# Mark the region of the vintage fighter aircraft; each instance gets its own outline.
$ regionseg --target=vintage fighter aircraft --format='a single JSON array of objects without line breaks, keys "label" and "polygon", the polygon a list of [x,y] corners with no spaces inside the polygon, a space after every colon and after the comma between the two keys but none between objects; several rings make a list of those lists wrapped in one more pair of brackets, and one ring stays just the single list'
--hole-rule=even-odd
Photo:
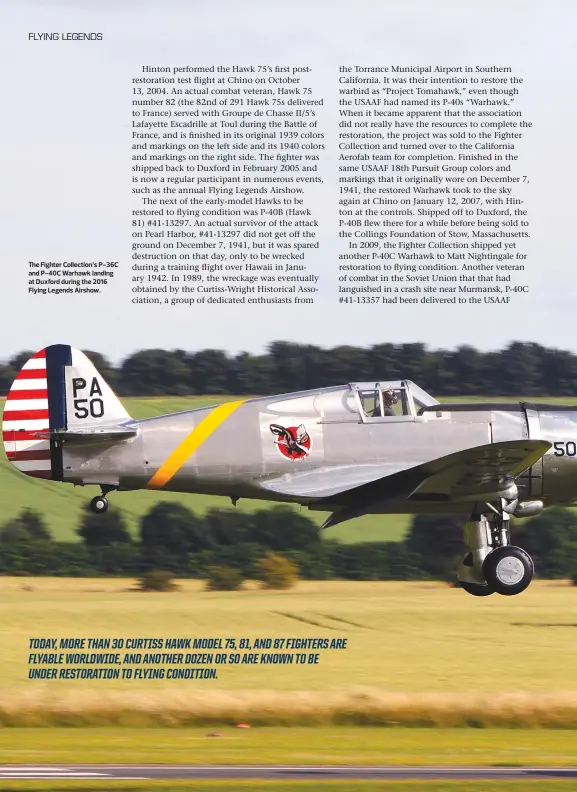
[{"label": "vintage fighter aircraft", "polygon": [[546,505],[577,501],[577,408],[522,403],[439,403],[409,380],[357,383],[226,403],[143,420],[133,420],[84,353],[65,345],[52,345],[37,353],[22,367],[7,397],[3,415],[3,440],[8,459],[25,474],[80,485],[99,485],[102,493],[90,502],[95,513],[107,511],[107,494],[115,490],[153,489],[229,496],[234,504],[240,497],[293,502],[331,513],[323,528],[370,513],[432,513],[460,515],[464,522],[464,537],[469,549],[457,572],[463,588],[473,595],[516,594],[528,587],[533,575],[533,561],[523,550],[510,544],[509,517],[535,515]]}]

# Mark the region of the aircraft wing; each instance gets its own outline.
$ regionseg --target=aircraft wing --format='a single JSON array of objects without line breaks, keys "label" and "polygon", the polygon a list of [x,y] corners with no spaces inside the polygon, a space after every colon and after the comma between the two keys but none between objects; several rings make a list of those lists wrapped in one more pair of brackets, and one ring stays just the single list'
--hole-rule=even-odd
[{"label": "aircraft wing", "polygon": [[551,446],[550,442],[538,440],[522,440],[496,443],[473,448],[426,463],[423,467],[428,475],[412,494],[415,499],[445,499],[454,502],[471,502],[471,500],[490,500],[505,496],[508,488],[522,472],[539,460]]},{"label": "aircraft wing", "polygon": [[388,478],[406,469],[406,465],[392,465],[384,463],[369,464],[347,464],[336,466],[327,465],[307,471],[287,473],[281,476],[276,475],[269,479],[260,479],[260,486],[269,491],[298,498],[327,499],[357,488],[364,484]]},{"label": "aircraft wing", "polygon": [[[268,482],[268,488],[291,495],[296,484],[300,486],[302,495],[314,499],[314,509],[334,511],[322,527],[328,527],[352,518],[361,516],[393,503],[408,500],[415,501],[460,502],[467,503],[492,500],[504,496],[516,477],[542,457],[551,446],[549,442],[538,440],[520,440],[483,445],[457,452],[437,459],[369,480],[352,487],[343,487],[338,493],[333,490],[339,478],[344,481],[351,476],[337,472],[336,480],[330,481],[330,468],[326,469],[321,485],[319,472],[311,471],[308,483],[306,473],[299,474],[301,478],[285,484],[284,489],[281,482]],[[333,491],[328,495],[330,483]]]}]

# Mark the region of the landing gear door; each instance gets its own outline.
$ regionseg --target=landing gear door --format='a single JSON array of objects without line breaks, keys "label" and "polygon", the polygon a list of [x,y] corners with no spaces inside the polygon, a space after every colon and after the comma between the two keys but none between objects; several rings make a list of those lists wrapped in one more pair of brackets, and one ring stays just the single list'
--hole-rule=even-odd
[{"label": "landing gear door", "polygon": [[[531,498],[538,498],[542,495],[543,487],[543,460],[541,457],[533,466],[523,473],[519,480],[525,484]],[[528,438],[532,440],[537,439],[542,439],[539,412],[535,405],[525,403],[522,405],[524,409],[526,417],[528,434]]]}]

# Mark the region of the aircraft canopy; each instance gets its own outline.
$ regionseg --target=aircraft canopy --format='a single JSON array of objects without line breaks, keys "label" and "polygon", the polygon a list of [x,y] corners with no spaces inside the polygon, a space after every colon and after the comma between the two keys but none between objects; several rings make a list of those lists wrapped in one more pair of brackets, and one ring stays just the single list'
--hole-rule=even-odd
[{"label": "aircraft canopy", "polygon": [[[435,405],[440,403],[410,380],[397,380],[393,381],[365,382],[350,383],[350,388],[356,399],[359,412],[363,421],[391,417],[413,417],[417,415],[422,407]],[[391,399],[388,392],[393,394]]]},{"label": "aircraft canopy", "polygon": [[[359,418],[364,422],[370,422],[374,420],[407,419],[414,419],[423,407],[437,405],[438,401],[409,380],[386,380],[388,381],[350,383],[343,387],[322,389],[314,398],[312,408],[324,421],[349,421],[358,422]],[[394,395],[391,403],[382,394],[390,389]],[[294,401],[290,401],[290,409],[294,411]]]}]

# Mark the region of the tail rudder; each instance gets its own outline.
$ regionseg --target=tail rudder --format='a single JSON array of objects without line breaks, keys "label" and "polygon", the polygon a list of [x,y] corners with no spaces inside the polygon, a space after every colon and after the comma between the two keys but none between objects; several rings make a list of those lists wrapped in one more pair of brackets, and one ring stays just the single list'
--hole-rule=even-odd
[{"label": "tail rudder", "polygon": [[112,426],[131,419],[116,395],[85,354],[79,350],[70,347],[71,362],[64,367],[65,377],[65,390],[66,428],[69,432],[89,428]]},{"label": "tail rudder", "polygon": [[9,461],[26,474],[41,478],[52,478],[51,445],[49,439],[39,439],[38,432],[50,430],[50,415],[48,397],[48,389],[46,349],[38,352],[24,364],[13,383],[7,396],[3,413],[2,429],[4,446]]},{"label": "tail rudder", "polygon": [[67,345],[52,345],[36,353],[24,365],[14,381],[7,396],[3,414],[2,429],[4,446],[8,459],[22,472],[35,477],[62,480],[62,438],[64,433],[105,432],[107,428],[116,427],[126,421],[130,421],[130,417],[114,393],[85,354]]}]

